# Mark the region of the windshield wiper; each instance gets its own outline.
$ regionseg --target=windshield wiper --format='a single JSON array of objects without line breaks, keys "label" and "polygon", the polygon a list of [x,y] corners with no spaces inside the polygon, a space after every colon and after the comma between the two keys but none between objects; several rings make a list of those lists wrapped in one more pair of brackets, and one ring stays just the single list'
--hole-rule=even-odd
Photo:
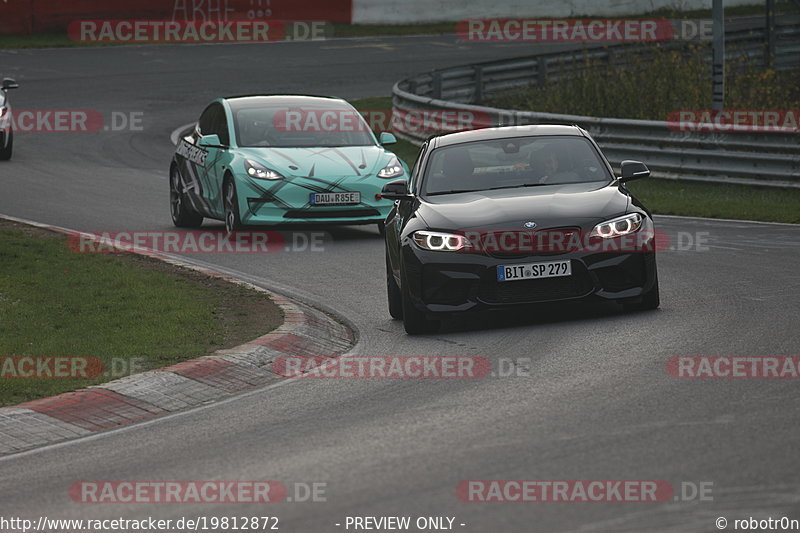
[{"label": "windshield wiper", "polygon": [[522,184],[509,186],[495,187],[487,189],[485,190],[495,190],[506,189],[521,188],[548,185],[548,183],[531,183],[529,184]]},{"label": "windshield wiper", "polygon": [[427,192],[428,196],[440,195],[449,194],[465,193],[474,192],[479,192],[487,189],[475,189],[473,190],[458,190],[440,191],[428,193]]},{"label": "windshield wiper", "polygon": [[459,190],[439,191],[430,193],[426,193],[430,196],[436,195],[451,194],[459,193],[478,192],[505,189],[532,187],[550,185],[552,185],[548,183],[532,183],[528,184],[524,184],[495,187],[478,189],[468,190]]}]

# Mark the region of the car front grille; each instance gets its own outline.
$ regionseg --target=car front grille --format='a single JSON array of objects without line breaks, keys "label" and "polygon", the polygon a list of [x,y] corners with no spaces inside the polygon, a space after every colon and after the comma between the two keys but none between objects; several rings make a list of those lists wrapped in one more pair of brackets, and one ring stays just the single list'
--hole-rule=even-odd
[{"label": "car front grille", "polygon": [[481,249],[490,257],[502,259],[515,259],[529,257],[543,257],[561,255],[579,250],[581,234],[580,228],[566,227],[568,228],[549,228],[537,231],[528,232],[531,236],[528,241],[511,239],[510,243],[521,243],[519,248],[512,244],[509,248],[503,245],[502,234],[507,233],[520,235],[525,232],[492,232],[496,235],[489,241],[490,235],[484,235],[481,244]]},{"label": "car front grille", "polygon": [[349,209],[337,210],[305,209],[303,210],[289,210],[284,214],[284,218],[291,219],[312,219],[335,218],[354,218],[379,217],[380,213],[374,209]]}]

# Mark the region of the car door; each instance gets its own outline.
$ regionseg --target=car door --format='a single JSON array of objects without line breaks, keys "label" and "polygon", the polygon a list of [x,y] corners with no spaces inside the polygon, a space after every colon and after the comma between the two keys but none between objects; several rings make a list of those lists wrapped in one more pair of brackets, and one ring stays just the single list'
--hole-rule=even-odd
[{"label": "car door", "polygon": [[202,113],[192,133],[180,140],[176,149],[175,159],[181,179],[183,191],[195,211],[209,217],[217,217],[217,210],[213,208],[209,201],[209,190],[213,189],[207,168],[209,151],[204,147],[198,146],[201,136],[210,133],[213,128],[213,119],[217,110],[215,104],[211,104]]},{"label": "car door", "polygon": [[[408,219],[412,214],[417,201],[401,201],[397,200],[387,219],[385,231],[390,262],[395,275],[399,280],[400,272],[400,252],[401,246],[400,237]],[[421,176],[422,168],[422,162],[428,149],[428,143],[425,143],[421,148],[410,174],[409,183],[409,191],[416,194]]]},{"label": "car door", "polygon": [[228,153],[230,140],[225,109],[221,103],[217,102],[211,104],[203,114],[198,124],[198,134],[202,136],[216,134],[220,140],[220,146],[206,146],[200,147],[206,152],[205,163],[201,170],[202,180],[204,187],[204,197],[213,215],[218,218],[223,216],[224,212],[222,193],[222,183],[227,162],[229,158]]}]

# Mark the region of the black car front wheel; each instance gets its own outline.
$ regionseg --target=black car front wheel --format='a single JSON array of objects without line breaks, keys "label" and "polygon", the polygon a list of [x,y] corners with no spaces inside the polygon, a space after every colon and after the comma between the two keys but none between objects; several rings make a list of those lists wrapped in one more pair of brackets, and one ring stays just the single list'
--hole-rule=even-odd
[{"label": "black car front wheel", "polygon": [[12,155],[13,147],[13,130],[9,130],[8,141],[5,147],[0,147],[0,160],[10,160]]},{"label": "black car front wheel", "polygon": [[414,306],[405,283],[401,289],[403,317],[405,332],[411,335],[434,333],[438,331],[440,326],[439,321],[431,320],[421,311]]},{"label": "black car front wheel", "polygon": [[391,268],[387,249],[386,254],[386,268],[387,286],[388,304],[390,316],[394,319],[403,319],[403,304],[401,292],[394,278]]},{"label": "black car front wheel", "polygon": [[625,311],[640,311],[657,309],[660,305],[660,301],[658,277],[656,272],[653,286],[636,301],[625,303],[623,304]]},{"label": "black car front wheel", "polygon": [[170,207],[173,224],[177,227],[193,228],[197,228],[201,226],[203,221],[203,216],[194,211],[185,195],[177,168],[173,167],[170,172]]},{"label": "black car front wheel", "polygon": [[230,232],[236,231],[242,228],[238,201],[235,184],[231,178],[225,182],[224,191],[224,204],[225,226],[227,231]]}]

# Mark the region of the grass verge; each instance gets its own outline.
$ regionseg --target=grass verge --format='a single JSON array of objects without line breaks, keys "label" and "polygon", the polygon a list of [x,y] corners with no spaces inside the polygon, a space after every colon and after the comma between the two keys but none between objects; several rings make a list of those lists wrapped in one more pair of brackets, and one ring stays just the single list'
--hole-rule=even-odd
[{"label": "grass verge", "polygon": [[791,223],[800,224],[800,189],[785,189],[727,184],[722,184],[650,178],[629,183],[629,188],[653,213],[676,215]]},{"label": "grass verge", "polygon": [[[651,178],[630,183],[629,188],[653,213],[664,214],[792,223],[800,223],[800,189],[785,189],[727,184],[721,184]],[[391,97],[375,97],[352,100],[351,104],[359,110],[391,110]],[[398,144],[389,147],[411,167],[416,159],[418,148],[407,141],[399,140]]]},{"label": "grass verge", "polygon": [[[64,235],[0,220],[0,371],[0,405],[10,405],[102,383],[132,373],[166,366],[244,343],[270,331],[282,323],[282,311],[265,295],[225,281],[149,258],[132,254],[78,254],[69,250]],[[57,378],[35,379],[13,377],[20,368],[9,361],[12,356],[50,357],[96,357],[103,361],[103,374],[95,378]]]}]

